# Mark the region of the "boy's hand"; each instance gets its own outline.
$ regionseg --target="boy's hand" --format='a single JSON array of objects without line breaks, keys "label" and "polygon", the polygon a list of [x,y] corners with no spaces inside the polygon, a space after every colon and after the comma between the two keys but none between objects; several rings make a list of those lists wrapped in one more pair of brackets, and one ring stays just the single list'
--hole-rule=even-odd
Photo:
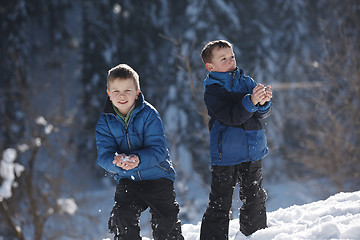
[{"label": "boy's hand", "polygon": [[133,154],[130,154],[128,157],[127,155],[123,153],[124,154],[120,154],[114,157],[113,164],[125,170],[130,170],[138,166],[139,164],[139,158],[137,155]]},{"label": "boy's hand", "polygon": [[253,92],[251,96],[251,100],[254,106],[255,106],[261,101],[265,98],[266,94],[266,91],[263,84],[257,84],[257,85],[253,90]]},{"label": "boy's hand", "polygon": [[269,84],[265,89],[264,87],[265,93],[265,94],[263,98],[263,100],[262,98],[259,102],[260,105],[264,105],[266,102],[270,101],[272,97],[272,92],[271,87]]}]

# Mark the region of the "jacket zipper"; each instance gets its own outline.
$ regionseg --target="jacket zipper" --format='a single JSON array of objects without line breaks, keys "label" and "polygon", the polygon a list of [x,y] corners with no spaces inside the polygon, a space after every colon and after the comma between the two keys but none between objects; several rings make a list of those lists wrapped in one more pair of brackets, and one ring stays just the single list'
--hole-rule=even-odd
[{"label": "jacket zipper", "polygon": [[[128,124],[127,124],[124,122],[126,134],[126,137],[129,150],[130,151],[132,150],[130,142],[130,140],[128,132]],[[137,171],[137,173],[139,180],[143,180],[142,179],[140,172],[141,171]],[[129,123],[130,121],[132,119],[129,119]]]},{"label": "jacket zipper", "polygon": [[222,159],[223,142],[222,137],[223,133],[221,132],[220,132],[218,146],[219,144],[219,161],[223,160]]},{"label": "jacket zipper", "polygon": [[165,167],[164,168],[161,164],[161,162],[158,166],[166,171],[170,173],[171,171]]},{"label": "jacket zipper", "polygon": [[232,76],[233,77],[231,85],[231,91],[233,89],[235,81],[234,83],[234,81],[236,76],[235,71],[233,71]]},{"label": "jacket zipper", "polygon": [[[127,143],[128,145],[129,151],[131,151],[131,147],[128,131],[128,125],[121,119],[119,119],[116,115],[115,117],[116,119],[124,124],[125,128],[126,136]],[[130,120],[129,121],[130,123]]]},{"label": "jacket zipper", "polygon": [[131,146],[128,132],[128,126],[125,124],[126,135],[127,141],[128,146],[130,151],[131,151]]},{"label": "jacket zipper", "polygon": [[[132,150],[130,142],[130,140],[128,132],[128,125],[124,122],[126,134],[126,137],[129,150],[130,151]],[[141,171],[137,171],[137,172],[138,177],[141,181],[142,179],[140,172]],[[130,120],[129,121],[130,123]]]},{"label": "jacket zipper", "polygon": [[142,179],[140,173],[140,171],[137,171],[138,176],[141,181]]},{"label": "jacket zipper", "polygon": [[[124,122],[122,123],[125,125],[126,137],[129,150],[130,152],[132,148],[131,147],[130,140],[128,132],[128,125]],[[142,179],[140,172],[141,171],[137,171],[137,172],[138,177],[141,181]],[[120,121],[122,120],[117,119]],[[129,121],[130,123],[130,120]]]}]

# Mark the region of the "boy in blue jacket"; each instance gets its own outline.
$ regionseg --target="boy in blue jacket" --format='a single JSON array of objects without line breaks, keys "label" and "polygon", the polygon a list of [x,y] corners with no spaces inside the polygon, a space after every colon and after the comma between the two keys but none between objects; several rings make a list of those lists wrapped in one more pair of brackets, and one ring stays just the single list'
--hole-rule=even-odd
[{"label": "boy in blue jacket", "polygon": [[152,215],[151,225],[153,230],[153,236],[155,240],[183,240],[180,222],[178,218],[179,206],[175,199],[175,193],[173,183],[175,176],[175,172],[171,162],[165,138],[163,124],[158,112],[152,105],[145,101],[140,89],[139,76],[132,68],[125,64],[121,64],[109,70],[107,81],[107,90],[109,97],[106,102],[104,111],[100,116],[96,128],[97,164],[107,171],[113,173],[115,178],[118,182],[115,195],[115,204],[112,210],[108,225],[110,232],[115,234],[114,240],[141,240],[139,224],[140,214],[149,207]]},{"label": "boy in blue jacket", "polygon": [[232,46],[229,42],[222,40],[207,42],[201,53],[201,57],[209,73],[204,82],[204,99],[210,118],[209,124],[210,136],[210,155],[212,175],[211,191],[207,209],[202,218],[200,240],[223,240],[228,239],[229,219],[229,214],[232,202],[233,189],[238,181],[240,185],[240,198],[243,204],[240,210],[240,231],[247,236],[258,230],[266,227],[266,211],[265,202],[267,197],[262,185],[262,160],[268,153],[265,132],[259,119],[265,118],[270,114],[272,93],[270,86],[265,87],[261,84],[256,84],[253,79],[245,75],[242,69],[237,68]]}]

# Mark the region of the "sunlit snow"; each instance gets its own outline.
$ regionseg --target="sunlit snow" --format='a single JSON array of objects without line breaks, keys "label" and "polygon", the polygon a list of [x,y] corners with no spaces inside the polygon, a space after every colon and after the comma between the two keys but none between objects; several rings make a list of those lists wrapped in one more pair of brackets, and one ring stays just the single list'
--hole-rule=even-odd
[{"label": "sunlit snow", "polygon": [[[325,200],[303,205],[296,205],[283,209],[281,208],[275,211],[268,213],[268,228],[260,230],[246,238],[239,230],[239,224],[237,219],[231,221],[229,231],[229,240],[290,240],[301,240],[336,239],[349,239],[353,240],[360,239],[360,191],[350,193],[339,193]],[[182,227],[183,234],[186,240],[199,240],[199,235],[201,223],[196,224],[184,224]],[[145,240],[149,240],[149,238],[142,238]],[[111,238],[103,238],[107,240]]]}]

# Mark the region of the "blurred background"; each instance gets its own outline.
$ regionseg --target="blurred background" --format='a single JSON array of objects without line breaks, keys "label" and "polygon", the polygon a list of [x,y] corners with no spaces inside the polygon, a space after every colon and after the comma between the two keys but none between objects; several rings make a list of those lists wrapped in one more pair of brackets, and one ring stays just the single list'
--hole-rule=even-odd
[{"label": "blurred background", "polygon": [[[0,4],[0,200],[0,239],[100,239],[106,237],[108,216],[112,207],[115,185],[112,176],[96,165],[95,125],[106,101],[106,79],[108,69],[120,63],[127,63],[139,73],[142,91],[146,99],[157,108],[164,122],[169,150],[178,175],[175,184],[177,196],[181,208],[180,217],[183,223],[198,223],[206,207],[210,183],[208,118],[203,99],[203,81],[207,73],[199,54],[206,42],[223,38],[233,43],[238,65],[257,82],[271,85],[274,91],[272,115],[263,121],[268,137],[270,155],[264,159],[264,183],[268,191],[268,211],[323,198],[337,192],[359,190],[360,154],[359,142],[360,132],[360,1],[352,0],[296,0],[292,1],[284,0],[186,0],[180,1],[154,0],[150,1],[130,0],[2,0]],[[239,203],[237,189],[234,194],[233,218],[237,218]],[[145,213],[144,236],[150,232]]]}]

